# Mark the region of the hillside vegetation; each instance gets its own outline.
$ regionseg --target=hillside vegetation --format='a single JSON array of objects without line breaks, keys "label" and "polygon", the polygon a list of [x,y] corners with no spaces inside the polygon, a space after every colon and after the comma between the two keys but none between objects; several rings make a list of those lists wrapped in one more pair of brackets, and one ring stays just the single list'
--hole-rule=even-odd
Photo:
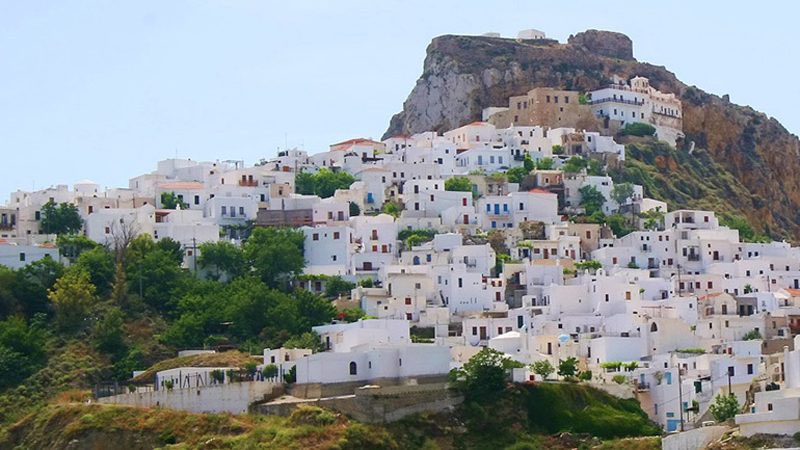
[{"label": "hillside vegetation", "polygon": [[509,388],[482,418],[472,405],[451,414],[416,415],[386,426],[367,425],[350,420],[336,413],[312,406],[301,407],[288,417],[217,414],[194,414],[157,408],[145,409],[113,405],[66,403],[55,403],[24,418],[0,435],[0,448],[73,449],[77,450],[107,448],[109,442],[114,442],[114,447],[132,450],[166,447],[180,449],[209,448],[242,449],[258,448],[275,449],[492,449],[563,449],[582,448],[654,450],[660,448],[660,438],[625,438],[629,436],[658,435],[659,429],[648,421],[635,400],[621,400],[587,386],[566,383],[562,384],[524,385]]}]

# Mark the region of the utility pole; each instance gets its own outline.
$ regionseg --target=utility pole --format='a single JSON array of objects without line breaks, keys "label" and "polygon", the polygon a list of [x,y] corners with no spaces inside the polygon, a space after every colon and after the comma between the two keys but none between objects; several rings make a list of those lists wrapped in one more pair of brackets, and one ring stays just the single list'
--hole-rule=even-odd
[{"label": "utility pole", "polygon": [[679,401],[680,427],[680,431],[683,432],[684,430],[684,409],[682,397],[682,383],[680,363],[675,363],[678,370],[678,379]]}]

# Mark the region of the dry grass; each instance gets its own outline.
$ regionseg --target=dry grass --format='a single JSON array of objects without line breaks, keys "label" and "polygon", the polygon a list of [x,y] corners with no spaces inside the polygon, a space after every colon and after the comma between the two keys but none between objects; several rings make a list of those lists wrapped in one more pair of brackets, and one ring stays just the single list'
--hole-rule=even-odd
[{"label": "dry grass", "polygon": [[248,363],[259,362],[261,361],[245,353],[237,351],[229,351],[225,352],[179,357],[160,361],[133,379],[134,382],[138,382],[151,381],[157,372],[170,369],[182,367],[243,367]]}]

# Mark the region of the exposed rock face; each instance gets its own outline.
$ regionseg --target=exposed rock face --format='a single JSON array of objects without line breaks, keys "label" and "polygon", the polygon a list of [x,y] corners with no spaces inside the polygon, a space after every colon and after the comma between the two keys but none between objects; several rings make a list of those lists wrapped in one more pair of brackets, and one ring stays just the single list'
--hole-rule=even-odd
[{"label": "exposed rock face", "polygon": [[588,30],[569,37],[568,44],[578,47],[583,47],[588,51],[598,55],[614,58],[628,60],[633,60],[633,44],[631,39],[627,36],[621,33],[596,30]]},{"label": "exposed rock face", "polygon": [[[501,38],[447,35],[435,38],[428,47],[423,72],[405,103],[403,111],[394,116],[384,137],[432,130],[445,131],[479,119],[483,108],[490,106],[507,106],[507,97],[522,94],[535,87],[556,87],[579,90],[591,90],[610,82],[613,74],[628,78],[638,75],[649,78],[652,86],[662,91],[675,93],[683,100],[684,130],[688,142],[694,141],[698,148],[705,149],[717,163],[748,190],[733,189],[719,199],[720,209],[746,216],[756,229],[771,233],[773,237],[786,236],[800,241],[800,141],[775,120],[748,107],[743,107],[684,84],[664,67],[638,62],[632,57],[631,39],[621,34],[591,30],[571,37],[567,45],[551,41],[521,41]],[[689,199],[702,198],[703,190],[687,184],[684,189]],[[709,205],[709,200],[684,203],[665,198],[667,202],[684,206]]]}]

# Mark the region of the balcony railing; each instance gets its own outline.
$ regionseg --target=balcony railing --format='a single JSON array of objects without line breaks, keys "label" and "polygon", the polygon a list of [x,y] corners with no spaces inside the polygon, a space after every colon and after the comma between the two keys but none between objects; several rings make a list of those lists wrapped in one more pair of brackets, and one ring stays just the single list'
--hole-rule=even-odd
[{"label": "balcony railing", "polygon": [[590,105],[594,105],[602,103],[611,102],[632,105],[637,106],[641,106],[645,103],[643,101],[625,100],[617,98],[609,97],[610,98],[605,98],[597,100],[593,100],[589,102]]},{"label": "balcony railing", "polygon": [[695,262],[700,261],[700,255],[698,254],[690,254],[687,256],[687,260]]},{"label": "balcony railing", "polygon": [[256,180],[239,180],[238,185],[242,187],[257,187],[258,185],[258,181]]}]

